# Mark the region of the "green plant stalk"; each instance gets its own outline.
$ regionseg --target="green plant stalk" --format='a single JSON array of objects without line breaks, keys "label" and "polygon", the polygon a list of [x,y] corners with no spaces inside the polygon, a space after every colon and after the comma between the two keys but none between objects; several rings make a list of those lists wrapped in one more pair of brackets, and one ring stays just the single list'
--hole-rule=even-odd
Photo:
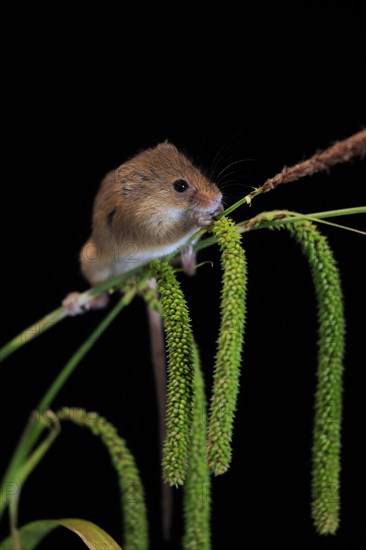
[{"label": "green plant stalk", "polygon": [[20,548],[19,535],[17,527],[18,512],[19,496],[20,498],[21,487],[49,449],[60,431],[57,418],[52,418],[52,417],[47,420],[52,420],[48,424],[50,431],[46,438],[37,446],[24,463],[16,472],[16,476],[13,482],[18,489],[18,490],[10,495],[9,500],[9,508],[10,528],[14,543],[14,548]]},{"label": "green plant stalk", "polygon": [[[41,335],[54,326],[68,315],[66,308],[58,308],[27,328],[0,349],[0,363],[13,353],[32,340]],[[309,216],[315,219],[322,219],[330,217],[337,217],[349,215],[366,214],[366,207],[353,207],[355,208],[341,209],[327,212],[313,213],[306,215],[297,214],[296,216],[290,216],[281,220],[263,221],[256,226],[251,228],[251,230],[282,226],[285,223],[291,223],[294,221],[305,219]],[[128,276],[134,273],[137,275],[143,271],[144,267],[140,267],[129,272],[115,277],[92,289],[82,294],[80,298],[80,303],[86,303],[93,296],[99,295],[103,292],[110,289],[118,289]],[[216,237],[210,237],[198,241],[194,246],[194,250],[201,250],[217,243]],[[238,231],[241,233],[247,231],[246,227],[247,221],[237,224]],[[204,234],[207,230],[200,230],[190,239],[193,241]],[[230,212],[228,208],[223,214],[226,215]],[[170,257],[174,257],[175,253]]]},{"label": "green plant stalk", "polygon": [[[126,293],[79,348],[66,364],[54,381],[38,405],[36,409],[40,414],[47,410],[56,396],[72,373],[83,358],[124,307],[128,305],[136,294],[136,290],[132,289]],[[0,520],[7,503],[6,492],[4,488],[9,483],[13,483],[18,469],[23,464],[36,441],[43,431],[44,427],[40,422],[35,423],[30,420],[24,431],[6,472],[0,489],[2,497],[0,501]]]},{"label": "green plant stalk", "polygon": [[[302,214],[286,210],[274,210],[276,211],[262,212],[253,218],[237,224],[238,231],[242,233],[251,230],[266,228],[279,227],[286,223],[291,223],[302,220],[307,220],[328,225],[337,228],[342,229],[360,234],[366,235],[364,231],[327,221],[323,218],[328,217],[334,217],[339,216],[339,211],[332,211],[333,216],[323,216],[328,213]],[[358,209],[346,209],[350,210],[349,214],[356,214],[362,212],[357,212]]]},{"label": "green plant stalk", "polygon": [[193,408],[192,429],[189,448],[187,476],[184,486],[184,504],[185,526],[183,545],[184,550],[209,550],[211,546],[210,541],[210,522],[211,490],[210,477],[207,460],[206,445],[207,421],[207,411],[204,382],[201,370],[197,346],[194,343],[194,370],[193,393]]},{"label": "green plant stalk", "polygon": [[11,340],[0,349],[0,363],[6,359],[10,355],[27,343],[44,333],[68,315],[64,308],[60,307],[48,314],[44,317],[27,328]]},{"label": "green plant stalk", "polygon": [[318,319],[318,354],[317,387],[315,397],[315,411],[312,456],[312,515],[315,527],[319,534],[335,534],[339,523],[340,494],[339,496],[340,481],[341,421],[342,413],[342,381],[345,338],[345,324],[340,277],[333,254],[326,240],[309,221],[286,225],[286,228],[300,245],[310,264],[317,299]]},{"label": "green plant stalk", "polygon": [[170,485],[182,485],[186,476],[188,457],[188,449],[191,431],[192,415],[193,356],[193,339],[187,305],[179,284],[170,265],[166,261],[156,260],[150,264],[155,276],[160,294],[163,324],[166,333],[168,378],[166,404],[166,435],[163,447],[163,458],[162,463],[164,481]]},{"label": "green plant stalk", "polygon": [[[43,334],[62,320],[69,316],[68,312],[65,307],[60,307],[45,316],[20,333],[0,349],[0,363],[6,359],[10,355],[24,345],[39,336]],[[92,288],[81,294],[78,300],[78,304],[82,306],[89,302],[92,298],[112,289],[117,290],[121,290],[122,284],[127,282],[126,288],[136,273],[140,275],[136,281],[137,288],[146,280],[145,265],[131,270],[127,272],[112,278],[102,283],[98,286]]]},{"label": "green plant stalk", "polygon": [[[308,214],[309,216],[322,219],[322,218],[337,217],[352,215],[365,214],[366,212],[366,206],[359,207],[354,207],[342,209],[338,209],[329,211],[325,211],[313,213]],[[299,216],[301,217],[301,213]]]},{"label": "green plant stalk", "polygon": [[105,317],[95,330],[91,334],[89,338],[83,343],[54,381],[39,404],[37,410],[42,411],[47,409],[76,367],[93,346],[94,344],[105,331],[122,310],[129,304],[136,294],[136,290],[132,289],[124,295],[110,312]]},{"label": "green plant stalk", "polygon": [[[263,229],[283,227],[284,224],[291,223],[308,219],[320,223],[325,223],[323,218],[338,217],[349,215],[366,214],[366,207],[353,208],[343,209],[325,212],[313,213],[309,214],[291,213],[287,210],[264,212],[250,219],[236,224],[237,231],[241,234],[250,231]],[[217,243],[217,240],[213,235],[197,242],[193,248],[198,251],[209,247]],[[353,231],[364,235],[365,232],[336,224],[329,224],[335,227]]]},{"label": "green plant stalk", "polygon": [[104,418],[95,413],[88,412],[83,409],[71,409],[66,407],[59,410],[56,414],[60,421],[70,421],[77,425],[87,429],[94,435],[100,438],[109,453],[112,463],[117,473],[121,497],[121,504],[124,528],[123,545],[124,550],[148,550],[148,531],[147,514],[143,487],[135,461],[124,440],[119,436],[115,427]]},{"label": "green plant stalk", "polygon": [[232,220],[222,217],[213,226],[213,232],[218,241],[221,252],[221,263],[223,272],[221,296],[221,315],[220,328],[215,359],[213,388],[211,399],[208,432],[208,463],[211,471],[216,475],[224,473],[229,467],[232,452],[231,446],[234,418],[239,387],[239,381],[242,349],[243,345],[246,307],[245,309],[246,283],[246,263],[245,254],[241,244],[241,238]]}]

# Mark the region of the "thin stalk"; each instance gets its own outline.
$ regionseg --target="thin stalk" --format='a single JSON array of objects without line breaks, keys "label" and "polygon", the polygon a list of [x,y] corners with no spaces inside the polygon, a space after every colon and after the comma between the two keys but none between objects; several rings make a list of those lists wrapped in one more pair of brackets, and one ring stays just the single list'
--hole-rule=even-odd
[{"label": "thin stalk", "polygon": [[[366,235],[365,231],[360,230],[342,225],[333,222],[325,221],[323,213],[307,214],[302,214],[286,210],[263,212],[252,218],[243,222],[237,223],[237,230],[241,233],[251,230],[276,227],[282,226],[283,224],[306,220],[324,224],[363,235]],[[335,213],[333,217],[341,215]],[[348,209],[352,211],[356,209]],[[334,212],[341,212],[340,210]]]},{"label": "thin stalk", "polygon": [[[125,294],[115,306],[79,348],[70,359],[63,368],[35,409],[41,414],[48,409],[50,405],[65,383],[77,366],[87,353],[124,307],[128,305],[136,294],[135,288]],[[1,485],[5,488],[7,483],[13,483],[17,472],[27,458],[30,451],[42,432],[43,428],[42,423],[29,421],[27,426],[15,451]],[[3,497],[0,502],[0,518],[7,504],[6,492],[2,488],[1,493]]]},{"label": "thin stalk", "polygon": [[265,193],[274,189],[280,185],[298,181],[304,177],[313,175],[322,171],[329,170],[332,166],[349,161],[353,158],[366,156],[366,130],[362,130],[347,138],[338,142],[324,150],[301,162],[289,167],[284,167],[282,171],[275,176],[269,179],[262,185],[254,190],[225,211],[223,215],[227,215],[243,204],[251,204],[252,199],[261,194]]},{"label": "thin stalk", "polygon": [[[325,212],[310,213],[310,214],[291,213],[287,210],[262,213],[248,220],[236,224],[236,227],[239,233],[280,226],[283,224],[309,219],[316,222],[321,222],[322,218],[337,217],[359,214],[366,214],[366,206],[364,207],[356,207]],[[199,250],[207,248],[217,243],[217,239],[213,235],[198,242],[194,245],[194,250]],[[353,228],[348,228],[334,224],[335,226],[355,231]],[[269,215],[271,215],[271,220],[267,219]],[[278,214],[278,219],[273,218]],[[364,233],[357,230],[357,232]]]},{"label": "thin stalk", "polygon": [[[58,308],[35,323],[23,331],[0,349],[0,363],[6,358],[25,344],[44,333],[45,331],[54,326],[68,315],[65,308]],[[366,206],[362,206],[308,214],[301,214],[297,213],[281,219],[280,221],[274,220],[261,223],[260,226],[254,227],[252,222],[255,218],[241,222],[237,226],[238,231],[242,233],[249,230],[247,226],[251,225],[250,230],[262,229],[279,226],[284,223],[307,219],[312,219],[315,221],[325,218],[364,214],[366,213]],[[82,294],[79,299],[80,305],[84,304],[93,297],[96,296],[109,289],[118,289],[128,276],[141,273],[145,268],[141,267],[130,271],[130,272],[117,276]],[[215,238],[211,236],[195,243],[194,250],[201,250],[213,245],[217,242]],[[242,202],[240,201],[223,212],[225,216],[240,206]],[[192,242],[207,232],[206,230],[200,230],[191,238]],[[174,253],[168,259],[172,258],[178,253]],[[359,233],[364,233],[353,229],[352,230]]]},{"label": "thin stalk", "polygon": [[52,327],[67,316],[66,308],[60,307],[45,316],[24,330],[0,349],[0,363],[6,359],[6,358],[25,344],[42,334]]},{"label": "thin stalk", "polygon": [[[46,438],[39,444],[27,459],[22,466],[20,466],[16,473],[16,478],[14,482],[19,489],[11,495],[9,499],[9,508],[10,530],[13,538],[14,550],[21,550],[18,528],[18,509],[20,494],[20,489],[28,477],[38,464],[49,449],[60,431],[60,426],[57,418],[49,414],[48,417],[48,424],[50,431]],[[49,423],[51,419],[52,424]]]}]

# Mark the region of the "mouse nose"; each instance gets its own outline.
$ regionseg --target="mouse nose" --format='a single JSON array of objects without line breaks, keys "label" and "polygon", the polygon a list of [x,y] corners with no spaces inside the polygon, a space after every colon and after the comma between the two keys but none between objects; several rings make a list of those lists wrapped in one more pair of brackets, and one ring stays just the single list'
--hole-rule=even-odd
[{"label": "mouse nose", "polygon": [[212,207],[215,212],[219,209],[220,209],[220,205],[222,207],[222,211],[223,211],[222,202],[221,204],[222,199],[222,195],[220,191],[213,200],[211,200]]},{"label": "mouse nose", "polygon": [[208,212],[213,212],[220,206],[222,198],[222,195],[220,191],[219,193],[218,193],[214,195],[206,193],[202,193],[196,197],[197,205],[200,208]]}]

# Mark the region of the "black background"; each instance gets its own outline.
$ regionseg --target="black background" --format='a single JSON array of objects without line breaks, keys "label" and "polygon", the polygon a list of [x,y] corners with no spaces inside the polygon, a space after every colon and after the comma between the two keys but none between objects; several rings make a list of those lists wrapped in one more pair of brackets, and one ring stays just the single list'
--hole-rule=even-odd
[{"label": "black background", "polygon": [[[223,180],[228,205],[278,171],[363,128],[366,120],[364,70],[366,60],[360,10],[351,4],[299,2],[295,8],[258,4],[256,9],[211,8],[203,15],[184,7],[126,9],[102,14],[91,8],[79,15],[71,11],[16,13],[5,22],[11,36],[4,49],[3,76],[3,167],[1,232],[2,270],[2,343],[57,306],[68,291],[88,288],[78,271],[78,252],[89,233],[93,198],[102,176],[139,150],[168,138],[209,171],[220,148],[219,169],[237,161],[238,172]],[[249,269],[248,317],[238,413],[236,419],[232,468],[227,474],[213,481],[213,549],[247,546],[254,549],[278,544],[285,548],[364,549],[365,474],[362,441],[364,434],[364,241],[362,236],[322,225],[335,253],[342,274],[347,321],[343,439],[341,528],[335,537],[318,537],[310,520],[310,459],[312,412],[316,362],[316,312],[310,275],[300,251],[285,232],[256,231],[244,237]],[[56,399],[55,408],[66,405],[96,410],[116,425],[136,458],[146,490],[153,548],[179,548],[182,530],[180,495],[176,500],[173,543],[164,547],[159,535],[159,466],[157,420],[144,305],[137,299],[101,338]],[[118,492],[106,452],[89,435],[68,425],[24,488],[20,505],[20,523],[47,517],[81,517],[94,521],[120,541]],[[63,323],[10,357],[1,367],[2,470],[7,464],[28,415],[72,353],[106,314],[95,312]],[[365,197],[365,163],[359,160],[276,190],[233,213],[238,221],[265,210],[284,208],[306,213],[362,205]],[[203,266],[194,278],[181,277],[201,351],[208,390],[210,386],[218,319],[220,270],[217,249],[204,250],[199,259],[213,261],[214,267]],[[71,535],[57,532],[41,548],[83,548]],[[361,216],[336,220],[365,230]]]}]

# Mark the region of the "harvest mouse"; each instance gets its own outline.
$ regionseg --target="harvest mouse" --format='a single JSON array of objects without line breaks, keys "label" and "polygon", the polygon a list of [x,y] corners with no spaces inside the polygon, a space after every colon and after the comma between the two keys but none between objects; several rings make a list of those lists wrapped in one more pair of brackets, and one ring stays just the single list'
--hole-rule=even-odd
[{"label": "harvest mouse", "polygon": [[[82,273],[93,287],[110,278],[139,266],[155,258],[168,255],[184,245],[191,236],[201,228],[210,224],[215,216],[223,212],[222,195],[217,186],[203,175],[197,167],[171,143],[165,142],[153,148],[149,148],[138,154],[107,175],[101,184],[95,199],[93,214],[92,234],[81,250],[80,257]],[[78,293],[71,293],[64,299],[63,304],[72,316],[85,311],[77,303]],[[92,299],[87,309],[98,309],[104,307],[108,301],[108,294]],[[182,255],[183,266],[188,272],[193,270],[191,248],[187,248]]]}]

